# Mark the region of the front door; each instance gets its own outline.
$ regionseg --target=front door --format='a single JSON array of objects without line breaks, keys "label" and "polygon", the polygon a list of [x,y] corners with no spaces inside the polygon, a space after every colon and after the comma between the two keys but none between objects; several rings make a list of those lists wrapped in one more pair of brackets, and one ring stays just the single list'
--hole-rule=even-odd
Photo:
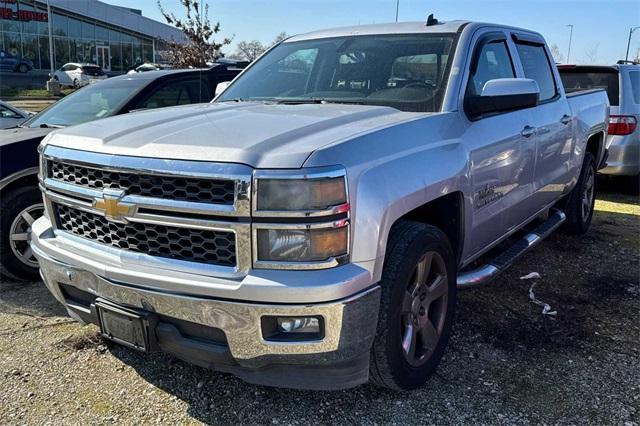
[{"label": "front door", "polygon": [[111,71],[110,56],[110,46],[97,46],[96,52],[97,54],[97,63],[103,70],[103,71],[107,72]]},{"label": "front door", "polygon": [[[470,168],[469,173],[473,193],[472,208],[472,240],[468,242],[471,255],[476,255],[485,251],[510,231],[522,224],[531,214],[529,201],[532,194],[532,183],[534,171],[536,146],[530,130],[532,117],[531,108],[482,117],[470,122],[467,131],[475,137],[469,139]],[[478,46],[474,49],[475,69],[471,68],[465,96],[476,96],[480,94],[486,82],[495,79],[517,77],[505,34],[491,33],[481,37]]]}]

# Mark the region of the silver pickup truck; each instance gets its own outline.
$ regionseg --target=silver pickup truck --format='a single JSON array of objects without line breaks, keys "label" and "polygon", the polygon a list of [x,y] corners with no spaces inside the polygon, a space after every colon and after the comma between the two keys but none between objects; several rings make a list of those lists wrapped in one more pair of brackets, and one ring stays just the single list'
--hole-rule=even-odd
[{"label": "silver pickup truck", "polygon": [[604,91],[577,92],[567,97],[543,37],[531,31],[498,25],[464,22],[440,23],[433,19],[425,22],[348,27],[295,36],[274,47],[242,73],[212,103],[141,112],[54,131],[41,144],[40,182],[47,214],[32,225],[32,250],[38,258],[44,283],[75,319],[98,324],[104,337],[141,351],[164,351],[195,364],[234,374],[252,383],[296,388],[337,389],[372,381],[397,390],[422,386],[438,365],[452,330],[457,289],[484,284],[559,226],[578,235],[587,231],[593,214],[596,169],[603,164],[609,102]]}]

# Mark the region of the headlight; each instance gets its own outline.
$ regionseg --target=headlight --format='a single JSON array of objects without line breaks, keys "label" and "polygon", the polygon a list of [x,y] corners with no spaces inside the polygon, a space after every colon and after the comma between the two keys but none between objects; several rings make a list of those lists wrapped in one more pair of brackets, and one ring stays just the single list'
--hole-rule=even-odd
[{"label": "headlight", "polygon": [[344,211],[348,209],[347,200],[346,178],[344,170],[340,168],[329,168],[302,174],[298,171],[286,172],[256,172],[254,184],[254,214],[258,216],[291,216],[316,216],[337,214],[336,209]]},{"label": "headlight", "polygon": [[[253,249],[254,267],[274,269],[317,269],[334,267],[349,260],[349,207],[345,170],[340,167],[329,167],[283,171],[256,171],[254,175],[252,216],[260,219],[253,222]],[[327,218],[323,223],[322,216]]]},{"label": "headlight", "polygon": [[257,242],[257,262],[322,262],[337,259],[348,254],[348,223],[345,219],[332,224],[306,225],[299,225],[294,228],[258,229],[256,234]]}]

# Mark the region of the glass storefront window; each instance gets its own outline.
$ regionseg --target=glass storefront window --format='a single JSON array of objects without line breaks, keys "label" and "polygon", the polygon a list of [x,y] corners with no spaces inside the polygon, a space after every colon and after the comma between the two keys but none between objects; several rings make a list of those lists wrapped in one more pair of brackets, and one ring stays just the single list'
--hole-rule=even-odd
[{"label": "glass storefront window", "polygon": [[22,56],[32,61],[35,68],[40,68],[39,58],[38,51],[39,53],[38,42],[38,36],[34,35],[28,35],[22,34]]},{"label": "glass storefront window", "polygon": [[15,56],[20,57],[22,56],[20,34],[11,32],[4,32],[4,50]]},{"label": "glass storefront window", "polygon": [[99,25],[96,25],[95,30],[95,36],[96,40],[101,41],[108,42],[109,40],[109,33],[108,29]]},{"label": "glass storefront window", "polygon": [[41,69],[45,70],[50,69],[49,50],[49,41],[48,37],[42,36],[39,37],[40,65]]},{"label": "glass storefront window", "polygon": [[59,68],[66,63],[69,62],[69,43],[67,38],[58,37],[54,37],[54,50],[55,64],[55,68]]},{"label": "glass storefront window", "polygon": [[[14,20],[10,20],[2,19],[2,30],[6,32],[20,32],[21,28],[20,21]],[[11,10],[14,14],[17,10],[17,4],[5,3],[3,0],[0,4],[3,8],[7,8]]]},{"label": "glass storefront window", "polygon": [[113,30],[108,30],[109,34],[109,41],[112,42],[119,42],[122,40],[120,32]]},{"label": "glass storefront window", "polygon": [[79,38],[82,36],[82,22],[76,19],[72,18],[68,18],[68,34],[70,37]]},{"label": "glass storefront window", "polygon": [[87,39],[95,39],[95,28],[96,26],[92,23],[86,22],[82,22],[82,38]]},{"label": "glass storefront window", "polygon": [[134,64],[133,59],[133,47],[131,43],[122,43],[122,70],[127,71],[132,68]]},{"label": "glass storefront window", "polygon": [[153,53],[153,46],[150,44],[144,44],[142,45],[143,53],[143,62],[154,62]]},{"label": "glass storefront window", "polygon": [[116,43],[113,42],[109,44],[110,48],[111,64],[111,71],[118,72],[123,71],[122,65],[122,61],[121,44],[116,42]]},{"label": "glass storefront window", "polygon": [[54,13],[53,16],[53,35],[58,36],[66,36],[68,33],[68,17]]},{"label": "glass storefront window", "polygon": [[139,38],[138,40],[136,37],[134,44],[133,45],[133,62],[135,66],[142,64],[144,62],[143,57],[142,45]]}]

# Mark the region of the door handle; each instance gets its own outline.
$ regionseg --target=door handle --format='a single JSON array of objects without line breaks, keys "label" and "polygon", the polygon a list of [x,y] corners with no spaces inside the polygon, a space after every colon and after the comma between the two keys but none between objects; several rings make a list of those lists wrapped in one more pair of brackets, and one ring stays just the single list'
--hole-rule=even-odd
[{"label": "door handle", "polygon": [[561,117],[560,122],[564,125],[566,125],[570,123],[572,119],[573,118],[569,115],[565,114]]},{"label": "door handle", "polygon": [[528,138],[535,134],[536,133],[536,129],[534,127],[527,125],[522,129],[521,134],[523,137]]}]

